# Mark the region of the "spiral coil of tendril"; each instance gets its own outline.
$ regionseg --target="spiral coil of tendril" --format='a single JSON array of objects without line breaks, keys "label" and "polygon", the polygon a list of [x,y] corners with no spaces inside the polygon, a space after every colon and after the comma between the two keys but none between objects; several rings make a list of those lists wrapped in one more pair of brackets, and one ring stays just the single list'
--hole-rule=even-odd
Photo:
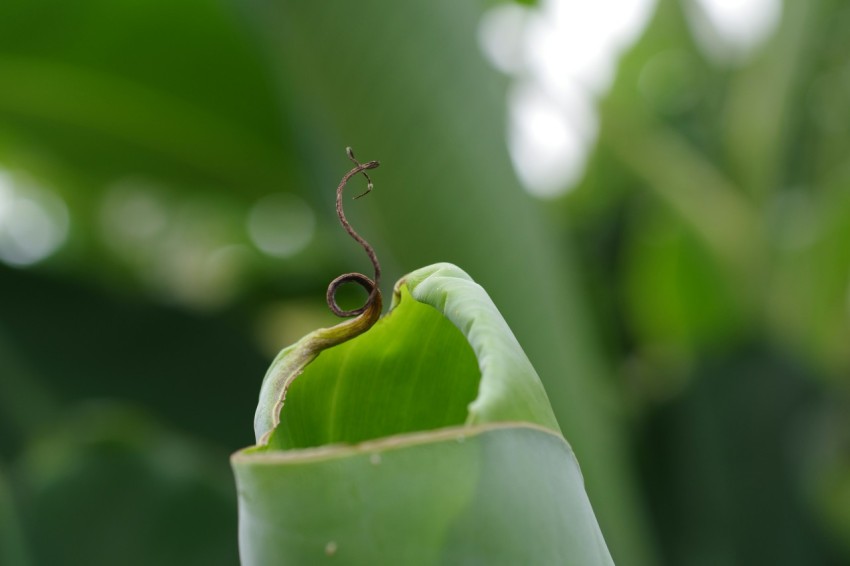
[{"label": "spiral coil of tendril", "polygon": [[[346,231],[366,252],[374,268],[374,280],[361,273],[346,273],[335,278],[328,286],[326,297],[329,308],[335,315],[344,318],[357,316],[363,313],[373,304],[380,294],[379,288],[381,271],[375,251],[369,243],[357,233],[346,219],[343,208],[342,197],[345,186],[351,178],[358,174],[363,174],[367,181],[367,190],[353,198],[357,199],[371,192],[373,185],[371,179],[365,171],[379,167],[379,161],[371,161],[364,163],[357,161],[351,148],[347,147],[346,152],[349,158],[356,166],[344,175],[337,188],[336,197],[336,212],[341,224]],[[369,295],[364,305],[356,309],[346,310],[340,308],[336,301],[336,294],[339,287],[347,283],[356,283],[365,289]]]}]

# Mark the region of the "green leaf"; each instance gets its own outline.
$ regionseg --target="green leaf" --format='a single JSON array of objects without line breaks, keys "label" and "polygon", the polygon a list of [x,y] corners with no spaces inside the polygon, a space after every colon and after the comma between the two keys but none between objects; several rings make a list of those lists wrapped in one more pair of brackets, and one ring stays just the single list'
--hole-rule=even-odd
[{"label": "green leaf", "polygon": [[[537,374],[487,293],[458,267],[443,263],[419,269],[396,283],[391,311],[368,331],[347,342],[316,353],[315,336],[330,334],[334,329],[318,330],[280,354],[267,375],[258,408],[257,446],[236,453],[232,459],[240,500],[240,551],[243,564],[316,563],[331,559],[344,564],[402,563],[407,564],[612,564],[585,491],[576,459],[560,432]],[[262,423],[282,405],[279,424],[270,436]],[[289,358],[302,359],[307,351],[309,360],[290,365]]]},{"label": "green leaf", "polygon": [[354,443],[400,433],[463,425],[467,418],[467,405],[476,398],[480,374],[473,351],[460,332],[435,309],[411,299],[404,287],[402,303],[366,333],[323,353],[292,384],[288,392],[280,432],[272,437],[272,445],[277,448],[310,447],[341,442]]},{"label": "green leaf", "polygon": [[336,564],[572,564],[577,565],[612,564],[583,487],[581,475],[570,448],[562,438],[550,432],[526,425],[491,426],[447,429],[422,435],[407,435],[349,447],[339,446],[287,452],[237,453],[233,459],[240,496],[240,553],[242,564],[319,564],[331,560]]},{"label": "green leaf", "polygon": [[[326,345],[316,348],[317,337],[343,333],[336,329],[358,323],[359,318],[334,328],[316,331],[277,355],[264,381],[255,421],[257,443],[265,446],[267,435],[275,425],[278,411],[284,424],[271,446],[279,448],[306,447],[339,442],[356,442],[390,435],[456,425],[495,422],[528,422],[558,431],[558,425],[536,372],[490,298],[465,272],[453,265],[444,263],[421,268],[397,282],[390,314],[377,322],[368,332],[328,350],[308,366]],[[279,411],[285,399],[286,411]]]}]

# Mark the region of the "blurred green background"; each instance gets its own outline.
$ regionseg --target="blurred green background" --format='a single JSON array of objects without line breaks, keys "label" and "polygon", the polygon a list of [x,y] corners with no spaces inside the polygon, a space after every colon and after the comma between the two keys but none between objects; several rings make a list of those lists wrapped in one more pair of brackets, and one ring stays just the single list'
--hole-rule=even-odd
[{"label": "blurred green background", "polygon": [[[0,564],[236,564],[236,498],[227,456],[253,442],[252,418],[261,379],[275,351],[312,329],[335,322],[323,303],[326,282],[345,270],[369,271],[365,257],[336,224],[333,189],[349,165],[342,150],[350,144],[362,160],[380,159],[373,195],[348,206],[350,220],[375,247],[387,273],[384,292],[398,276],[434,261],[456,262],[489,291],[541,375],[564,431],[579,457],[591,501],[616,562],[621,565],[849,564],[850,544],[850,4],[836,0],[755,1],[775,16],[758,41],[734,43],[703,0],[649,0],[606,60],[594,60],[580,42],[620,26],[629,1],[600,2],[595,27],[567,17],[579,2],[413,2],[273,0],[106,1],[4,0],[0,5]],[[609,70],[583,88],[560,82],[571,66]],[[570,115],[583,124],[577,150],[568,158]],[[548,110],[522,105],[536,96],[550,102]],[[559,13],[575,26],[553,29]]]}]

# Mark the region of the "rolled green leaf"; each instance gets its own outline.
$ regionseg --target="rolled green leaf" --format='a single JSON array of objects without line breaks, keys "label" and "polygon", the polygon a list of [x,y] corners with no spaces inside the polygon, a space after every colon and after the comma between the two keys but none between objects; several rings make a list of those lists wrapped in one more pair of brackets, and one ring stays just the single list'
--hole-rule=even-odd
[{"label": "rolled green leaf", "polygon": [[244,565],[291,564],[557,564],[593,565],[613,564],[584,489],[582,477],[571,448],[561,434],[537,374],[486,292],[458,267],[438,263],[413,272],[396,283],[391,311],[355,338],[322,350],[316,341],[341,334],[339,328],[318,330],[280,353],[265,378],[255,421],[257,444],[231,457],[239,492],[240,554]]}]

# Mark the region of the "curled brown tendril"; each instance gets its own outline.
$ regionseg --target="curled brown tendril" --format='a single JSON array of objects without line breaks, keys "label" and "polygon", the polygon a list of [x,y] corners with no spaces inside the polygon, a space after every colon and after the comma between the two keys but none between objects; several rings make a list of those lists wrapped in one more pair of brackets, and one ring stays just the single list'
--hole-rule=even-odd
[{"label": "curled brown tendril", "polygon": [[[374,281],[361,273],[346,273],[334,279],[328,286],[326,297],[329,308],[336,315],[344,318],[356,316],[365,312],[376,300],[380,300],[380,292],[379,288],[381,271],[379,263],[374,250],[368,242],[355,231],[345,217],[342,200],[343,190],[350,179],[357,174],[363,174],[367,181],[367,190],[353,198],[357,199],[372,191],[373,185],[371,179],[365,171],[379,167],[379,161],[371,161],[364,163],[358,162],[349,146],[346,151],[349,158],[356,166],[344,175],[337,189],[336,198],[336,212],[341,224],[346,231],[366,252],[374,268]],[[336,302],[336,293],[339,287],[346,283],[357,283],[367,291],[369,295],[364,305],[359,308],[350,310],[342,310]]]}]

